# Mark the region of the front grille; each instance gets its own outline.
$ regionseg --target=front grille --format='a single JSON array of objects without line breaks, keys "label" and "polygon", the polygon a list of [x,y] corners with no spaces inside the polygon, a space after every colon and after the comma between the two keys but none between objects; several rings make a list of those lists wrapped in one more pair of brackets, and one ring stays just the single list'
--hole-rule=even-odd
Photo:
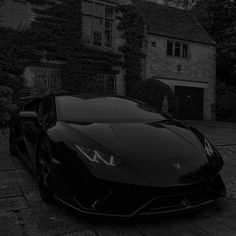
[{"label": "front grille", "polygon": [[213,191],[209,189],[205,189],[200,191],[182,194],[176,195],[166,196],[154,198],[146,207],[142,209],[142,211],[138,214],[143,214],[158,213],[174,211],[183,209],[187,209],[193,207],[203,204],[215,199],[216,197]]}]

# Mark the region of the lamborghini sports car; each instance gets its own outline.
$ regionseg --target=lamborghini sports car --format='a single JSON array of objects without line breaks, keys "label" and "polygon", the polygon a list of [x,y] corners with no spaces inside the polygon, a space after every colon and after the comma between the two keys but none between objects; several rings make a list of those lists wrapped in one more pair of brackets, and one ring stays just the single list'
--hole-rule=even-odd
[{"label": "lamborghini sports car", "polygon": [[51,95],[43,97],[27,97],[22,100],[20,109],[12,115],[10,130],[10,153],[19,155],[33,172],[37,178],[42,199],[46,201],[57,200],[83,213],[111,216],[128,217],[139,215],[151,215],[181,211],[205,205],[226,194],[225,186],[219,173],[223,166],[223,159],[212,144],[200,132],[193,128],[185,126],[182,122],[167,117],[153,107],[139,101],[119,96],[82,96],[63,94]]}]

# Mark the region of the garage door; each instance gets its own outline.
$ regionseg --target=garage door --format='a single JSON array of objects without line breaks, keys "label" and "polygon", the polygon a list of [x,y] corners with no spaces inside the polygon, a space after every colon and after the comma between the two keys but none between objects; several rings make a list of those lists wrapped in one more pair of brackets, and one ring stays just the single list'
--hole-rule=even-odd
[{"label": "garage door", "polygon": [[203,120],[203,97],[204,91],[202,88],[184,87],[180,86],[176,86],[175,88],[175,92],[179,102],[179,119],[188,120]]}]

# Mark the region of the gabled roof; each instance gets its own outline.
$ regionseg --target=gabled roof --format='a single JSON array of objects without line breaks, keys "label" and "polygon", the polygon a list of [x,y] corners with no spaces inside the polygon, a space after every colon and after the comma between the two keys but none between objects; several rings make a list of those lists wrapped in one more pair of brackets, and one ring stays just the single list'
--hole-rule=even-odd
[{"label": "gabled roof", "polygon": [[148,33],[173,38],[196,42],[201,43],[215,45],[216,43],[212,38],[204,29],[196,19],[187,11],[172,7],[170,7],[152,2],[138,1],[132,0],[133,4],[140,10],[144,17],[146,21],[148,28]]}]

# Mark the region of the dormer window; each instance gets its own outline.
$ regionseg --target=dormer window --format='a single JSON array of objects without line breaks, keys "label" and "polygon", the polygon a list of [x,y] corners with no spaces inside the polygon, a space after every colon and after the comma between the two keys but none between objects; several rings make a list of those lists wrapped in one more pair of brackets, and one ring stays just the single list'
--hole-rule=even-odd
[{"label": "dormer window", "polygon": [[180,58],[188,58],[189,56],[189,48],[188,44],[176,41],[168,40],[167,43],[167,55],[170,56]]}]

